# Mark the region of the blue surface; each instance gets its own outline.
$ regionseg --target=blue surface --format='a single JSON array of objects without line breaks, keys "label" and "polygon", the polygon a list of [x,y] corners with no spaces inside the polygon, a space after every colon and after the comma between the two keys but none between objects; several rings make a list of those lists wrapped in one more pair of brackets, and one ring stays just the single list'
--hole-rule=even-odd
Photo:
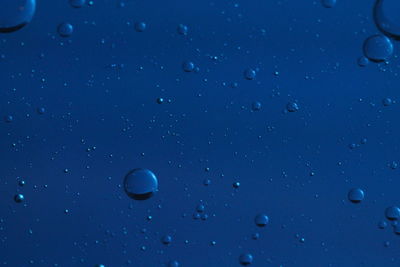
[{"label": "blue surface", "polygon": [[[107,267],[124,266],[144,267],[167,266],[201,267],[240,266],[241,261],[252,261],[250,266],[336,266],[341,267],[368,266],[399,266],[400,229],[396,220],[387,220],[387,208],[400,206],[399,187],[400,115],[399,42],[391,38],[394,53],[384,63],[369,62],[364,56],[363,41],[376,34],[388,34],[379,31],[373,15],[374,0],[303,1],[293,0],[271,1],[202,1],[100,0],[88,1],[80,8],[74,8],[69,1],[39,0],[32,21],[20,30],[0,35],[0,66],[1,70],[0,125],[0,266],[94,266],[102,264]],[[158,191],[147,200],[133,200],[124,191],[123,179],[131,169],[148,168],[158,177]],[[74,29],[70,36],[62,37],[56,29],[63,23],[70,23]],[[362,190],[363,197],[359,203],[350,202],[349,191],[355,188]],[[400,10],[400,2],[388,0],[384,10]],[[262,228],[255,221],[258,214],[266,214],[268,223]],[[400,26],[391,13],[384,16]],[[382,54],[375,46],[373,53]]]}]

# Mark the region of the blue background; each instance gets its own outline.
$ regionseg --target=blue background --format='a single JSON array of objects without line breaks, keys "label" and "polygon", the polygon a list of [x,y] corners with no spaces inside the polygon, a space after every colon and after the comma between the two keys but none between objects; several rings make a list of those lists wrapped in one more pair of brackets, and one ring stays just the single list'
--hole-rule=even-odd
[{"label": "blue background", "polygon": [[[385,207],[399,204],[399,169],[390,168],[390,163],[399,161],[400,140],[399,105],[383,106],[382,101],[386,96],[395,101],[400,95],[398,44],[394,41],[394,54],[388,63],[370,63],[362,69],[357,63],[365,39],[378,32],[372,17],[373,0],[339,1],[334,8],[324,8],[320,1],[265,1],[225,0],[209,1],[97,0],[79,9],[72,8],[67,1],[38,0],[36,13],[31,23],[17,32],[0,35],[0,116],[13,115],[13,122],[0,122],[0,266],[92,266],[96,264],[143,267],[164,266],[173,260],[190,267],[239,266],[238,256],[247,252],[254,256],[253,266],[400,266],[399,250],[400,242],[391,225],[382,230],[377,225],[384,218]],[[125,174],[133,168],[148,168],[158,176],[159,192],[144,202],[131,199],[124,192],[122,185]],[[348,191],[355,187],[363,188],[366,198],[359,204],[353,204],[347,198]],[[69,21],[74,27],[74,33],[66,39],[57,35],[57,25]],[[264,229],[255,226],[254,217],[260,213],[266,213],[271,221]],[[204,203],[208,220],[193,220],[198,203]],[[183,72],[183,61],[192,61],[200,72]],[[298,102],[299,112],[285,113],[286,104],[292,101]],[[258,72],[254,80],[246,80],[242,73],[250,67]],[[189,29],[187,36],[176,33],[179,24],[186,24]],[[142,20],[147,26],[144,32],[135,31],[134,24]],[[168,233],[173,241],[167,247],[159,240]],[[26,196],[23,203],[13,202],[17,192]],[[251,110],[254,100],[263,104],[260,111]],[[35,110],[43,106],[47,112],[41,115]],[[159,96],[167,100],[162,104],[156,104]],[[233,182],[241,182],[238,190],[232,187]],[[27,182],[23,188],[17,184],[21,179]],[[261,234],[258,240],[251,239],[254,233]],[[204,179],[210,179],[211,183],[205,187]]]}]

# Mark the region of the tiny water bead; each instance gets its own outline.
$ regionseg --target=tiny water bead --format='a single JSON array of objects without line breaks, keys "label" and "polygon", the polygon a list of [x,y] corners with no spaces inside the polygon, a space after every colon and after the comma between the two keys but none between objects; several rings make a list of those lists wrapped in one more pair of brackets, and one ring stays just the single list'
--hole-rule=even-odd
[{"label": "tiny water bead", "polygon": [[299,109],[299,107],[297,103],[295,102],[289,102],[288,104],[287,102],[286,108],[288,112],[297,112]]},{"label": "tiny water bead", "polygon": [[193,62],[189,61],[184,61],[182,64],[182,69],[186,72],[192,72],[195,68],[195,66]]},{"label": "tiny water bead", "polygon": [[170,267],[179,267],[180,265],[178,261],[174,260],[173,260],[169,262],[167,266]]},{"label": "tiny water bead", "polygon": [[170,235],[166,235],[161,238],[161,242],[166,245],[170,244],[172,241],[172,237]]},{"label": "tiny water bead", "polygon": [[256,216],[254,220],[255,224],[260,227],[264,227],[268,224],[269,220],[268,216],[264,214],[260,214],[256,215]]},{"label": "tiny water bead", "polygon": [[24,201],[24,195],[20,194],[16,194],[14,197],[14,201],[17,203],[20,203]]},{"label": "tiny water bead", "polygon": [[252,103],[252,109],[253,111],[257,111],[261,110],[262,104],[260,102],[256,101]]},{"label": "tiny water bead", "polygon": [[390,220],[397,220],[400,216],[400,208],[396,206],[391,206],[387,208],[386,207],[385,214],[386,218]]},{"label": "tiny water bead", "polygon": [[134,26],[135,30],[138,32],[143,32],[145,31],[147,26],[145,22],[136,22]]},{"label": "tiny water bead", "polygon": [[250,265],[253,261],[253,257],[252,254],[248,253],[244,253],[239,256],[239,263],[244,266]]},{"label": "tiny water bead", "polygon": [[348,199],[353,203],[360,203],[364,198],[364,191],[362,189],[358,188],[352,188],[348,193]]},{"label": "tiny water bead", "polygon": [[245,79],[250,80],[251,80],[255,79],[256,75],[256,71],[250,68],[249,68],[245,70],[243,74]]},{"label": "tiny water bead", "polygon": [[331,8],[335,6],[336,4],[336,0],[321,0],[322,5],[326,8]]},{"label": "tiny water bead", "polygon": [[124,179],[124,189],[127,195],[133,199],[138,200],[145,200],[151,197],[158,189],[158,182],[157,178],[154,173],[147,169],[137,168],[139,169],[134,169],[127,174]]},{"label": "tiny water bead", "polygon": [[378,29],[383,33],[391,37],[396,39],[400,39],[400,21],[398,15],[399,9],[398,0],[376,0],[374,7],[373,14],[375,23]]},{"label": "tiny water bead", "polygon": [[18,30],[22,28],[29,23],[32,19],[35,12],[36,6],[36,0],[1,0],[0,17],[0,33],[10,33]]},{"label": "tiny water bead", "polygon": [[364,41],[363,49],[364,53],[365,56],[372,61],[376,62],[380,62],[384,61],[388,59],[392,56],[393,52],[393,45],[391,40],[387,37],[383,35],[379,34],[371,36]]},{"label": "tiny water bead", "polygon": [[393,102],[392,99],[388,98],[384,98],[382,101],[382,103],[384,106],[388,106],[392,105]]},{"label": "tiny water bead", "polygon": [[80,8],[85,5],[86,1],[87,0],[69,0],[69,4],[74,8]]},{"label": "tiny water bead", "polygon": [[181,24],[179,24],[177,28],[177,30],[178,34],[183,35],[187,35],[188,31],[188,26]]},{"label": "tiny water bead", "polygon": [[387,222],[383,220],[378,223],[378,228],[381,229],[385,229],[387,226]]},{"label": "tiny water bead", "polygon": [[357,62],[360,67],[366,67],[368,65],[369,61],[369,60],[366,56],[362,56],[358,58]]},{"label": "tiny water bead", "polygon": [[70,37],[68,36],[72,35],[73,31],[74,30],[72,25],[69,23],[60,23],[57,29],[58,34],[62,37]]}]

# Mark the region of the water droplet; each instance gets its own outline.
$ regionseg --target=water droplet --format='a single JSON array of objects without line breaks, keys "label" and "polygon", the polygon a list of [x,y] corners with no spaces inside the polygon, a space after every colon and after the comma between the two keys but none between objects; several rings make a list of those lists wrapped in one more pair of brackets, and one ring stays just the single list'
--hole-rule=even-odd
[{"label": "water droplet", "polygon": [[233,185],[233,187],[237,189],[238,188],[240,187],[240,182],[234,182]]},{"label": "water droplet", "polygon": [[326,8],[331,8],[335,6],[336,4],[336,0],[321,0],[322,5]]},{"label": "water droplet", "polygon": [[359,57],[357,62],[360,67],[364,67],[368,65],[369,61],[370,60],[366,57],[364,56],[360,56],[362,57]]},{"label": "water droplet", "polygon": [[255,217],[254,221],[257,226],[262,227],[266,226],[268,224],[269,220],[268,216],[264,214],[259,214]]},{"label": "water droplet", "polygon": [[37,113],[41,115],[45,113],[45,108],[44,107],[40,107],[38,108],[37,109]]},{"label": "water droplet", "polygon": [[164,99],[160,97],[159,98],[158,97],[156,101],[159,105],[160,104],[164,103]]},{"label": "water droplet", "polygon": [[384,98],[382,101],[382,104],[385,106],[389,106],[393,103],[392,99],[388,98]]},{"label": "water droplet", "polygon": [[396,0],[376,0],[374,8],[373,17],[374,15],[374,20],[379,30],[385,34],[396,39],[400,39],[400,22],[398,18],[398,14],[399,10],[398,1]]},{"label": "water droplet", "polygon": [[166,245],[170,244],[172,241],[172,237],[170,235],[166,235],[161,238],[161,242]]},{"label": "water droplet", "polygon": [[13,116],[12,115],[8,115],[4,117],[4,121],[8,123],[11,123],[13,120]]},{"label": "water droplet", "polygon": [[174,260],[172,262],[171,260],[168,264],[168,267],[179,267],[180,265],[178,261]]},{"label": "water droplet", "polygon": [[195,66],[193,62],[189,61],[185,61],[184,63],[183,61],[182,68],[185,72],[192,72],[194,70]]},{"label": "water droplet", "polygon": [[381,229],[385,229],[387,226],[387,222],[383,220],[378,223],[378,228]]},{"label": "water droplet", "polygon": [[365,56],[371,60],[372,61],[376,62],[380,62],[384,61],[388,59],[392,56],[393,52],[393,45],[390,39],[387,37],[383,35],[378,34],[368,37],[364,42],[363,48]]},{"label": "water droplet", "polygon": [[252,109],[253,111],[257,111],[261,110],[262,104],[260,102],[256,101],[252,103]]},{"label": "water droplet", "polygon": [[69,0],[70,5],[75,8],[81,8],[84,4],[85,6],[86,0]]},{"label": "water droplet", "polygon": [[253,261],[253,256],[249,253],[244,253],[239,256],[239,263],[244,266],[250,265]]},{"label": "water droplet", "polygon": [[69,37],[73,32],[73,26],[69,23],[62,23],[58,26],[57,30],[60,36],[63,37]]},{"label": "water droplet", "polygon": [[364,191],[362,189],[358,188],[352,188],[348,193],[348,199],[353,203],[360,203],[364,198]]},{"label": "water droplet", "polygon": [[125,176],[124,181],[124,188],[127,195],[132,198],[136,200],[144,200],[150,198],[158,189],[158,181],[154,173],[147,169],[138,168],[131,171]]},{"label": "water droplet", "polygon": [[14,201],[17,203],[20,203],[24,201],[24,195],[20,194],[16,194],[14,197]]},{"label": "water droplet", "polygon": [[245,79],[250,80],[251,80],[255,79],[256,75],[256,71],[250,68],[249,68],[245,70],[243,74],[244,74]]},{"label": "water droplet", "polygon": [[385,212],[385,216],[390,220],[397,220],[400,216],[400,208],[396,206],[392,206],[387,208],[386,208]]},{"label": "water droplet", "polygon": [[297,103],[295,102],[289,102],[286,106],[287,111],[292,112],[297,112],[299,109],[299,107]]},{"label": "water droplet", "polygon": [[137,32],[143,32],[145,31],[147,26],[145,22],[139,22],[135,23],[134,27]]},{"label": "water droplet", "polygon": [[2,0],[1,4],[0,15],[0,33],[8,33],[16,31],[20,29],[26,25],[30,22],[35,12],[36,4],[36,0]]},{"label": "water droplet", "polygon": [[188,31],[188,27],[186,25],[180,24],[179,24],[177,28],[177,32],[182,35],[187,35]]}]

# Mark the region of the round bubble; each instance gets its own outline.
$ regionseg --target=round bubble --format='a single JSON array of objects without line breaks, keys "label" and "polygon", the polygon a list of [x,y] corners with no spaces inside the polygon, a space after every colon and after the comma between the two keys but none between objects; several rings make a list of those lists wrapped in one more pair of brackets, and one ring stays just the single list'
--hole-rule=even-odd
[{"label": "round bubble", "polygon": [[366,57],[372,61],[376,62],[380,62],[384,61],[388,59],[392,56],[393,52],[393,45],[391,40],[387,37],[383,35],[378,34],[376,35],[371,36],[364,41],[363,50]]},{"label": "round bubble", "polygon": [[180,265],[178,261],[174,260],[173,260],[168,263],[168,267],[179,267]]},{"label": "round bubble", "polygon": [[73,26],[69,23],[62,23],[58,26],[57,30],[60,36],[63,37],[69,37],[73,32]]},{"label": "round bubble", "polygon": [[137,32],[143,32],[145,31],[147,26],[145,22],[139,22],[135,23],[134,27]]},{"label": "round bubble", "polygon": [[188,31],[188,26],[181,24],[179,24],[177,28],[177,32],[181,35],[187,35]]},{"label": "round bubble", "polygon": [[253,257],[252,255],[248,253],[244,253],[239,256],[239,263],[244,266],[250,265],[253,261]]},{"label": "round bubble", "polygon": [[166,245],[170,244],[172,241],[172,237],[170,235],[166,235],[161,238],[161,242]]},{"label": "round bubble", "polygon": [[16,194],[14,197],[14,201],[17,203],[20,203],[24,201],[24,195],[20,194]]},{"label": "round bubble", "polygon": [[391,206],[387,208],[386,208],[385,212],[385,216],[390,220],[397,220],[400,216],[400,208],[396,206]]},{"label": "round bubble", "polygon": [[243,74],[245,79],[250,80],[251,80],[255,79],[256,75],[256,71],[250,68],[249,68],[245,70]]},{"label": "round bubble", "polygon": [[268,216],[264,214],[259,214],[255,217],[254,221],[257,226],[262,227],[266,226],[268,224],[269,220]]},{"label": "round bubble", "polygon": [[352,188],[348,193],[348,199],[353,203],[360,203],[364,198],[364,191],[362,189],[358,188]]},{"label": "round bubble", "polygon": [[299,109],[299,107],[297,103],[295,102],[289,102],[288,104],[287,102],[286,108],[288,112],[297,112]]},{"label": "round bubble", "polygon": [[256,101],[252,103],[252,109],[253,111],[257,111],[261,110],[262,104],[258,101]]},{"label": "round bubble", "polygon": [[0,33],[8,33],[16,31],[20,29],[29,23],[32,19],[35,12],[36,4],[36,0],[1,0],[0,17]]},{"label": "round bubble", "polygon": [[357,62],[360,67],[366,67],[368,65],[369,61],[369,59],[367,57],[363,56],[362,56],[358,58]]},{"label": "round bubble", "polygon": [[87,0],[69,0],[70,5],[75,8],[80,8],[85,5],[86,1]]},{"label": "round bubble", "polygon": [[151,197],[158,189],[158,182],[157,178],[154,173],[147,169],[137,168],[139,169],[134,169],[127,174],[124,179],[124,188],[127,195],[132,198],[136,200],[145,200]]},{"label": "round bubble", "polygon": [[400,20],[398,15],[400,11],[400,7],[397,0],[376,0],[373,12],[374,19],[375,23],[380,31],[389,36],[396,39],[400,39]]},{"label": "round bubble", "polygon": [[321,0],[322,5],[326,8],[331,8],[335,6],[336,4],[336,0]]},{"label": "round bubble", "polygon": [[386,221],[383,220],[378,223],[378,228],[380,229],[384,229],[388,226],[387,225]]},{"label": "round bubble", "polygon": [[382,100],[382,104],[385,106],[388,106],[392,105],[393,102],[391,98],[385,98]]},{"label": "round bubble", "polygon": [[190,61],[186,61],[182,63],[182,69],[186,72],[192,72],[194,70],[195,66],[193,62]]}]

